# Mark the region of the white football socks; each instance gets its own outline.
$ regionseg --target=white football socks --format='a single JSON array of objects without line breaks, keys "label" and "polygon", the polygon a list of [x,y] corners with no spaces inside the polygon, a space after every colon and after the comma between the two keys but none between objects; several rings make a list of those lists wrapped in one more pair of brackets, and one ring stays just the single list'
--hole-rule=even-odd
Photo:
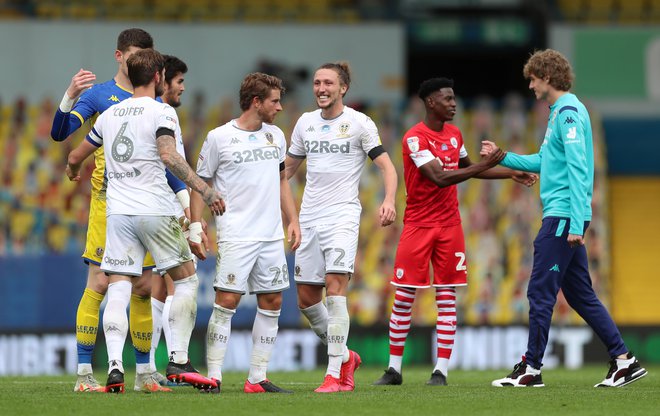
[{"label": "white football socks", "polygon": [[212,313],[209,322],[207,330],[207,359],[208,377],[222,381],[222,368],[231,332],[231,319],[237,310],[225,308],[219,305],[214,304]]},{"label": "white football socks", "polygon": [[157,299],[152,297],[151,299],[153,330],[150,354],[149,362],[151,371],[152,372],[158,371],[155,362],[155,353],[157,348],[159,344],[161,334],[163,318],[163,313],[164,303]]},{"label": "white football socks", "polygon": [[271,354],[277,337],[278,329],[278,319],[280,315],[280,310],[265,310],[257,307],[257,312],[255,318],[252,332],[253,348],[250,361],[250,368],[248,377],[248,381],[252,384],[256,384],[266,379],[266,373]]},{"label": "white football socks", "polygon": [[170,348],[172,362],[179,364],[184,364],[188,362],[188,349],[191,335],[194,327],[197,310],[197,306],[196,299],[199,282],[196,273],[191,276],[174,282],[175,290],[173,297],[169,315],[169,319],[171,334],[171,344]]},{"label": "white football socks", "polygon": [[327,345],[328,319],[328,310],[323,302],[320,302],[307,308],[301,308],[300,311],[308,320],[312,329],[321,340],[323,344]]},{"label": "white football socks", "polygon": [[122,280],[109,285],[107,293],[107,302],[103,316],[103,329],[106,342],[109,366],[109,373],[112,369],[117,368],[123,373],[122,356],[123,350],[129,327],[127,314],[126,311],[131,298],[132,284],[128,281]]},{"label": "white football socks", "polygon": [[347,308],[346,296],[326,296],[328,315],[328,356],[329,354],[328,367],[326,373],[331,375],[335,378],[340,378],[340,370],[344,357],[348,355],[346,344],[349,332],[350,320]]}]

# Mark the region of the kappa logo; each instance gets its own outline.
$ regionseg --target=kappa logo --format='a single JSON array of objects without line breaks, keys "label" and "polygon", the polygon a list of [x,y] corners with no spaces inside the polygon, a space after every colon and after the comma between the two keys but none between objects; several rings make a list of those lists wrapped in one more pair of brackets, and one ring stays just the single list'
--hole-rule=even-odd
[{"label": "kappa logo", "polygon": [[570,116],[565,119],[564,124],[571,124],[575,123],[575,120],[571,117]]},{"label": "kappa logo", "polygon": [[315,132],[315,131],[314,127],[310,125],[306,130],[306,132]]},{"label": "kappa logo", "polygon": [[560,272],[560,269],[558,264],[554,264],[554,266],[552,266],[549,270],[549,271],[556,272]]},{"label": "kappa logo", "polygon": [[112,95],[107,99],[110,101],[116,102],[120,102],[120,101],[116,95]]},{"label": "kappa logo", "polygon": [[236,138],[237,137],[232,137],[230,143],[230,144],[234,145],[232,144],[239,144],[241,143],[240,139]]}]

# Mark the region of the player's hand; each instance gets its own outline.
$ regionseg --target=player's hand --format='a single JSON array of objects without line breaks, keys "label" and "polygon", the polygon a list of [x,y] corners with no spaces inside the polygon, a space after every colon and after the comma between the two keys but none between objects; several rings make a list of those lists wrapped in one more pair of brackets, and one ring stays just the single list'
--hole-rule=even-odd
[{"label": "player's hand", "polygon": [[496,148],[490,152],[482,157],[482,163],[486,164],[489,168],[498,165],[504,158],[506,154],[502,149]]},{"label": "player's hand", "polygon": [[389,226],[395,221],[396,217],[396,211],[394,203],[391,201],[384,201],[382,205],[380,206],[379,211],[379,217],[381,226]]},{"label": "player's hand", "polygon": [[484,157],[485,156],[489,154],[498,149],[497,145],[493,142],[491,141],[485,140],[481,142],[482,146],[480,152],[480,156]]},{"label": "player's hand", "polygon": [[225,204],[219,193],[215,190],[209,187],[205,191],[202,196],[204,201],[206,205],[208,205],[213,215],[222,215],[225,210]]},{"label": "player's hand", "polygon": [[65,172],[70,181],[74,181],[76,182],[80,181],[80,178],[79,169],[74,170],[69,164],[67,164],[65,170]]},{"label": "player's hand", "polygon": [[77,99],[81,95],[83,91],[93,86],[93,84],[96,79],[96,75],[90,71],[80,69],[72,78],[71,82],[66,92],[70,99]]},{"label": "player's hand", "polygon": [[584,241],[583,236],[579,235],[572,234],[568,234],[567,241],[570,247],[573,248],[583,245],[584,245]]},{"label": "player's hand", "polygon": [[299,222],[290,223],[287,228],[287,241],[290,245],[291,251],[295,251],[299,247],[301,243],[301,232]]},{"label": "player's hand", "polygon": [[531,173],[519,171],[515,171],[515,173],[511,176],[514,181],[529,187],[533,186],[538,180],[538,175]]},{"label": "player's hand", "polygon": [[209,251],[208,246],[208,239],[205,232],[202,230],[202,226],[200,222],[195,222],[190,224],[189,229],[190,234],[189,235],[188,242],[192,253],[196,256],[201,260],[205,260],[207,256],[205,254]]}]

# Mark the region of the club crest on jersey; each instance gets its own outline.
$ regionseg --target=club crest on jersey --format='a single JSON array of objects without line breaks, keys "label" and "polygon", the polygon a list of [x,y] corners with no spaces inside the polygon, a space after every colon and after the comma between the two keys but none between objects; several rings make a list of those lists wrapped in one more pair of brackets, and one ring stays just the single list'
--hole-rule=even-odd
[{"label": "club crest on jersey", "polygon": [[[451,137],[450,140],[451,145],[455,148],[459,147],[458,146],[458,142],[456,138],[455,137]],[[444,148],[443,150],[445,150]]]},{"label": "club crest on jersey", "polygon": [[418,137],[414,136],[413,137],[409,137],[407,140],[407,144],[409,148],[409,150],[413,153],[415,153],[419,151],[419,141]]},{"label": "club crest on jersey", "polygon": [[340,124],[339,130],[339,134],[336,136],[339,138],[343,138],[348,137],[348,131],[350,128],[350,124],[346,122]]},{"label": "club crest on jersey", "polygon": [[402,279],[404,275],[404,270],[401,268],[397,268],[396,271],[396,275],[397,279]]},{"label": "club crest on jersey", "polygon": [[328,125],[324,125],[321,127],[321,131],[324,132],[328,132],[330,130],[330,126]]},{"label": "club crest on jersey", "polygon": [[234,285],[235,283],[236,278],[235,274],[231,273],[230,272],[227,276],[227,284],[230,285]]},{"label": "club crest on jersey", "polygon": [[269,144],[272,145],[273,143],[273,136],[270,132],[266,132],[265,135],[265,137]]}]

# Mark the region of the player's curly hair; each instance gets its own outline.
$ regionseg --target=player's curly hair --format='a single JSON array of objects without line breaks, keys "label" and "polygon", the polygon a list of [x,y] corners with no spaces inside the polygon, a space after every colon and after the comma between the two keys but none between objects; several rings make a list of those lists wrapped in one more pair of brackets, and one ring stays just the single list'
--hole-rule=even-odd
[{"label": "player's curly hair", "polygon": [[571,66],[569,62],[564,55],[557,51],[552,49],[545,49],[547,50],[537,51],[532,54],[523,69],[523,74],[526,79],[530,79],[532,75],[541,79],[549,78],[549,84],[556,89],[562,91],[568,91],[571,89],[574,76]]},{"label": "player's curly hair", "polygon": [[239,96],[240,107],[242,111],[246,111],[250,108],[253,98],[256,97],[261,101],[266,100],[270,95],[271,91],[277,89],[283,94],[286,90],[281,79],[274,76],[259,72],[255,72],[247,75],[242,82],[240,87]]},{"label": "player's curly hair", "polygon": [[342,96],[343,98],[348,91],[350,87],[351,79],[351,73],[349,63],[345,61],[341,61],[333,63],[326,63],[317,68],[317,72],[320,69],[329,69],[333,70],[338,73],[339,78],[341,84],[346,86],[346,90]]}]

